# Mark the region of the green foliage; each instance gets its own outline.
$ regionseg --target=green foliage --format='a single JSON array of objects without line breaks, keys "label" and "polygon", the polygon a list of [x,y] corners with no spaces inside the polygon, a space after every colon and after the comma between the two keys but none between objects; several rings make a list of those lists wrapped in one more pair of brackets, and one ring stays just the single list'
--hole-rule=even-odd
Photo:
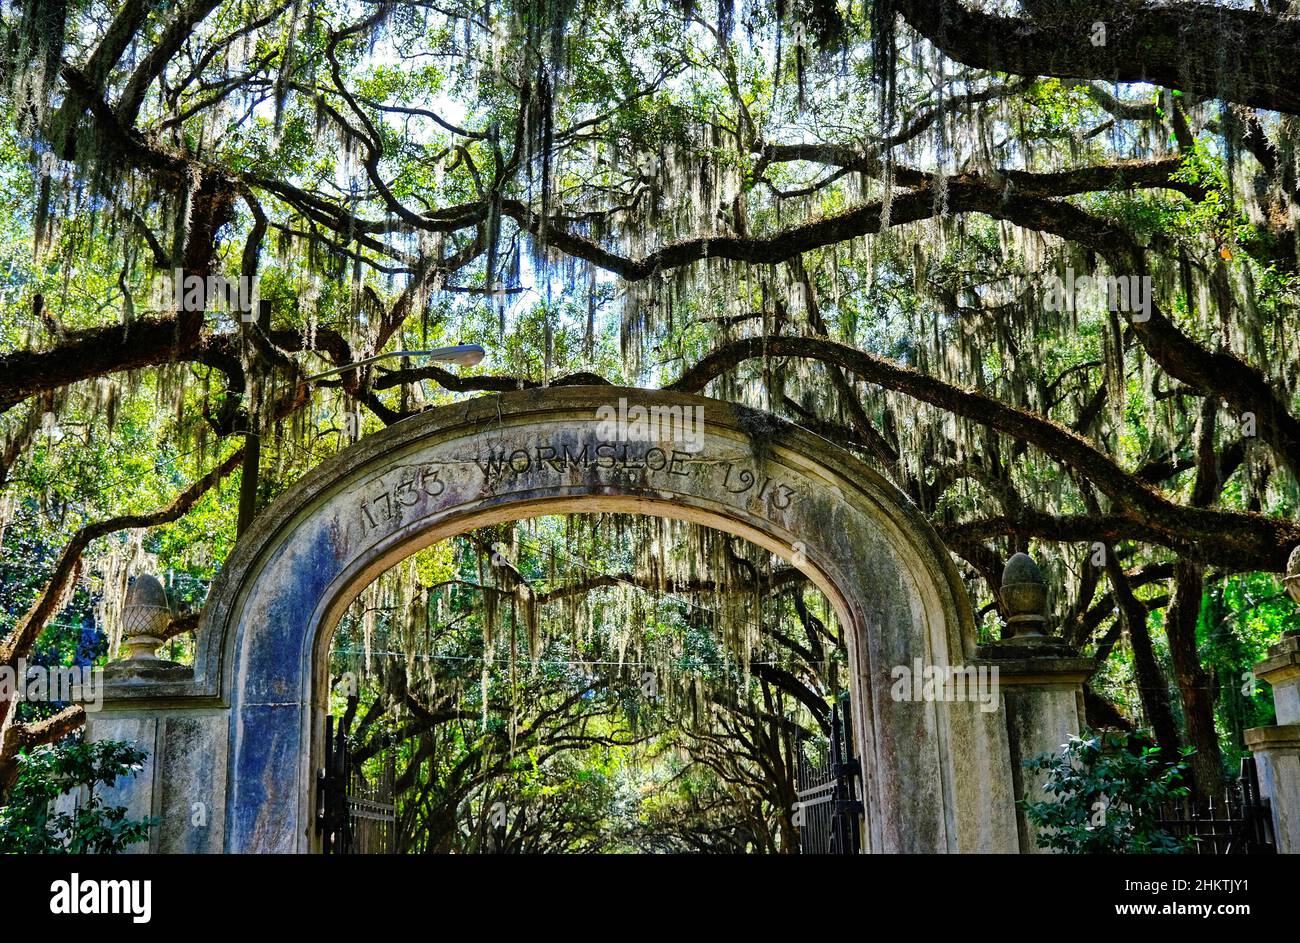
[{"label": "green foliage", "polygon": [[[152,821],[127,819],[127,807],[106,805],[95,789],[113,785],[120,777],[138,774],[147,753],[121,741],[87,742],[77,737],[55,745],[40,747],[19,758],[20,770],[6,806],[0,807],[0,852],[28,854],[117,854],[146,839]],[[73,812],[53,810],[52,805],[61,794],[85,789]]]},{"label": "green foliage", "polygon": [[[760,549],[618,515],[600,519],[575,515],[487,528],[428,548],[381,577],[345,614],[334,637],[330,665],[332,715],[342,717],[356,692],[351,747],[367,781],[376,783],[390,760],[397,770],[398,852],[747,852],[792,850],[793,751],[821,728],[792,690],[823,701],[840,692],[848,657],[827,601],[806,585],[761,598],[742,592],[686,592],[681,586],[736,580],[726,563],[763,572],[774,564]],[[646,547],[656,536],[665,552],[656,565],[680,587],[667,595],[607,575],[647,572]],[[528,582],[529,597],[502,596],[517,572]],[[529,614],[527,601],[561,593]],[[589,581],[598,583],[580,594],[566,592]],[[742,645],[761,666],[744,664]],[[496,553],[509,560],[509,568],[491,563]],[[809,619],[798,617],[796,593]],[[772,630],[753,640],[748,629]]]},{"label": "green foliage", "polygon": [[1122,731],[1108,730],[1094,732],[1086,730],[1066,743],[1058,754],[1044,753],[1021,764],[1028,770],[1048,774],[1042,790],[1054,798],[1038,802],[1020,801],[1031,823],[1041,829],[1036,838],[1037,846],[1073,854],[1182,853],[1187,844],[1161,827],[1154,817],[1158,804],[1187,795],[1188,788],[1179,784],[1186,765],[1161,762],[1157,748],[1146,746]]},{"label": "green foliage", "polygon": [[[1043,308],[1043,284],[1056,273],[1137,275],[1025,203],[1020,214],[968,212],[951,205],[946,175],[1007,173],[1004,203],[1019,201],[1020,172],[1060,183],[1076,171],[1112,166],[1084,191],[1059,192],[1052,218],[1091,219],[1137,242],[1162,312],[1186,337],[1255,366],[1295,412],[1299,315],[1294,203],[1283,171],[1294,148],[1290,119],[1252,118],[1176,90],[1009,76],[945,64],[909,38],[882,62],[869,9],[833,1],[717,7],[657,0],[568,0],[439,5],[222,0],[154,79],[130,130],[142,144],[241,184],[231,215],[212,240],[212,269],[233,277],[255,261],[275,343],[298,368],[252,356],[230,311],[208,311],[200,345],[164,362],[118,360],[58,391],[0,408],[0,638],[40,594],[68,537],[86,523],[162,507],[246,440],[244,421],[260,422],[259,508],[327,458],[398,418],[490,390],[592,374],[617,385],[660,387],[731,340],[779,333],[829,338],[1070,428],[1172,501],[1186,503],[1195,480],[1203,384],[1169,373],[1169,352],[1095,298],[1066,313]],[[1094,481],[1047,451],[904,394],[850,378],[864,416],[898,458],[864,452],[850,404],[825,367],[767,355],[738,364],[705,391],[813,426],[881,467],[941,529],[999,525],[959,545],[984,642],[1002,634],[994,561],[1026,548],[1049,565],[1053,613],[1067,614],[1083,649],[1104,654],[1090,688],[1127,717],[1143,716],[1132,653],[1100,580],[1088,582],[1091,532],[1068,543],[1014,522],[1021,511],[1086,524]],[[421,648],[396,635],[411,598],[375,599],[369,617],[344,620],[339,643],[365,653],[365,678],[380,658],[429,657],[453,719],[440,746],[428,808],[491,807],[487,786],[460,782],[459,758],[519,785],[531,769],[496,762],[519,726],[591,679],[558,664],[587,658],[623,664],[626,646],[643,646],[674,675],[762,697],[762,685],[728,661],[716,634],[743,629],[734,610],[714,615],[680,602],[632,603],[606,588],[536,626],[515,610],[516,586],[494,586],[488,567],[442,548],[419,559]],[[67,88],[51,73],[48,103],[9,89],[0,100],[0,356],[51,351],[74,332],[172,316],[152,290],[190,230],[195,203],[146,163],[111,160],[100,134],[79,132],[69,160],[47,126]],[[94,540],[63,606],[30,654],[40,664],[101,663],[129,571],[164,575],[177,612],[195,612],[235,543],[241,470],[168,525]],[[1243,730],[1272,721],[1271,694],[1249,671],[1271,643],[1300,620],[1272,574],[1236,568],[1207,552],[1209,569],[1195,641],[1214,688],[1221,754],[1230,771],[1245,750]],[[608,774],[638,846],[689,816],[744,846],[788,802],[772,796],[750,822],[721,776],[692,763],[675,768],[663,747],[642,797],[620,758]],[[1223,457],[1247,438],[1211,506],[1293,521],[1300,498],[1294,470],[1241,428],[1241,411],[1224,405],[1209,444]],[[447,386],[433,378],[391,383],[395,359],[365,371],[356,390],[334,377],[284,413],[298,380],[363,354],[478,342],[488,356]],[[713,235],[766,248],[747,263],[730,252],[628,281],[608,257],[634,259]],[[638,680],[630,670],[609,702],[590,697],[574,708],[637,738],[675,719],[626,696]],[[799,241],[810,295],[772,251],[803,226],[854,212],[883,220],[879,233]],[[122,5],[75,2],[66,6],[67,63],[87,62]],[[1157,528],[1113,547],[1133,574],[1171,562],[1180,545]],[[1171,677],[1163,615],[1172,588],[1164,578],[1138,584],[1158,668]],[[601,541],[563,538],[584,567],[631,574],[637,561]],[[562,588],[552,563],[523,548],[514,562],[537,592]],[[915,171],[933,175],[932,206],[900,216],[889,207],[916,184]],[[134,63],[155,49],[166,2],[132,41]],[[1135,183],[1130,167],[1177,158],[1172,181]],[[135,69],[114,67],[103,79],[104,102],[115,106]],[[806,631],[778,599],[762,614],[807,643]],[[404,301],[418,262],[436,259],[439,277]],[[565,769],[541,760],[546,797],[564,795]],[[0,35],[14,40],[26,5],[7,5]],[[169,641],[166,657],[187,662],[195,643],[187,634]],[[828,695],[845,667],[837,649],[824,657]],[[550,214],[559,242],[526,221],[524,210]],[[693,849],[697,834],[676,834],[654,848]],[[35,720],[58,705],[23,703],[18,719]],[[1178,722],[1182,703],[1172,682],[1164,693]],[[606,761],[583,753],[578,779]],[[375,735],[407,729],[386,714]],[[254,201],[270,224],[255,240]],[[545,662],[515,671],[518,651]]]}]

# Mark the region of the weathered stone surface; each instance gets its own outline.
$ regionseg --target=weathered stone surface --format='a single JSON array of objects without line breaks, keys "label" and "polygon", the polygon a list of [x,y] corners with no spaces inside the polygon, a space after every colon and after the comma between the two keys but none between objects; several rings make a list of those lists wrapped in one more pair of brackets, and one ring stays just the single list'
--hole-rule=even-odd
[{"label": "weathered stone surface", "polygon": [[1255,677],[1268,683],[1273,693],[1277,725],[1300,724],[1300,636],[1286,636],[1268,649],[1267,657],[1253,667]]},{"label": "weathered stone surface", "polygon": [[[227,708],[230,779],[225,819],[227,852],[311,850],[312,774],[323,736],[324,660],[333,626],[357,593],[380,573],[423,546],[487,524],[545,514],[604,511],[652,514],[690,520],[742,536],[797,563],[826,594],[855,640],[850,653],[861,753],[868,784],[867,843],[873,851],[1013,851],[1017,848],[1005,727],[970,703],[896,701],[890,697],[890,668],[921,658],[934,665],[958,665],[976,656],[970,607],[950,557],[922,515],[889,482],[829,443],[766,414],[703,398],[608,387],[572,387],[493,396],[438,409],[369,437],[310,472],[257,518],[222,569],[203,616],[194,675],[182,681],[148,680],[109,688],[110,697],[137,704],[150,697],[172,710],[189,701],[198,709]],[[622,399],[656,409],[702,409],[704,427],[693,451],[675,440],[618,441],[598,419],[597,411]],[[178,726],[177,743],[193,739]]]},{"label": "weathered stone surface", "polygon": [[160,659],[140,658],[111,662],[104,667],[104,677],[108,690],[115,691],[133,687],[144,687],[157,682],[187,682],[192,676],[192,669],[187,666]]},{"label": "weathered stone surface", "polygon": [[[93,740],[117,740],[129,743],[146,752],[147,756],[138,773],[121,777],[110,787],[98,787],[97,794],[105,806],[124,806],[127,810],[127,817],[134,820],[148,818],[154,815],[154,792],[156,776],[158,717],[146,712],[97,712],[88,715],[87,736]],[[154,828],[148,845],[142,843],[130,849],[134,854],[156,850],[158,834]]]},{"label": "weathered stone surface", "polygon": [[171,853],[206,854],[223,851],[225,827],[228,721],[224,711],[204,714],[183,714],[163,718],[159,776],[160,790],[158,851]]},{"label": "weathered stone surface", "polygon": [[1045,607],[1047,596],[1047,585],[1038,563],[1025,553],[1016,553],[1008,561],[1004,569],[1001,587],[1002,600],[1009,614],[1008,624],[1017,639],[1044,637]]},{"label": "weathered stone surface", "polygon": [[1254,755],[1262,794],[1271,800],[1275,838],[1279,852],[1300,854],[1300,637],[1289,633],[1268,649],[1267,657],[1253,668],[1255,677],[1271,684],[1277,721],[1274,726],[1249,729],[1244,732],[1244,739]]},{"label": "weathered stone surface", "polygon": [[[1022,769],[1021,762],[1043,753],[1055,753],[1081,729],[1083,714],[1081,702],[1082,685],[1096,667],[1093,659],[1080,657],[1061,638],[1028,636],[981,646],[980,657],[998,668],[1003,701],[1014,788],[1011,802],[1021,799],[1037,802],[1052,798],[1043,790],[1047,774]],[[1016,810],[1020,850],[1024,853],[1042,853],[1035,840],[1035,830],[1022,811]]]},{"label": "weathered stone surface", "polygon": [[1254,754],[1261,795],[1270,798],[1273,820],[1274,836],[1278,852],[1284,854],[1300,854],[1300,723],[1248,729],[1244,733],[1245,742]]}]

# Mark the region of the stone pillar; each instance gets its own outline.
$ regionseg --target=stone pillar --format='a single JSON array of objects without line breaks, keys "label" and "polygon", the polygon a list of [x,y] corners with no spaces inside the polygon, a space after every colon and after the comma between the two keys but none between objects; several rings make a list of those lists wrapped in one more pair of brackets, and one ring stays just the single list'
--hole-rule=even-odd
[{"label": "stone pillar", "polygon": [[89,740],[125,740],[148,753],[142,769],[136,775],[123,777],[100,794],[106,804],[126,806],[130,819],[150,817],[158,820],[148,843],[134,847],[132,852],[220,852],[224,835],[225,758],[228,735],[228,709],[184,695],[183,690],[193,679],[193,668],[158,658],[156,653],[173,615],[160,581],[149,575],[140,575],[130,587],[123,610],[122,641],[118,657],[104,668],[104,697],[102,709],[87,714],[86,735]]},{"label": "stone pillar", "polygon": [[[1038,565],[1027,555],[1019,552],[1008,561],[1003,578],[1002,595],[1012,636],[997,643],[980,646],[980,660],[997,667],[1006,721],[1015,799],[1038,801],[1049,797],[1042,790],[1044,775],[1023,769],[1021,762],[1042,753],[1055,753],[1083,728],[1083,684],[1094,670],[1095,662],[1079,655],[1061,639],[1046,634],[1046,584]],[[1040,853],[1046,850],[1036,846],[1035,829],[1018,807],[1015,815],[1021,853]]]},{"label": "stone pillar", "polygon": [[1300,633],[1290,633],[1277,644],[1270,647],[1267,658],[1255,666],[1255,677],[1268,683],[1273,687],[1277,719],[1276,725],[1249,729],[1244,732],[1245,742],[1254,755],[1261,796],[1270,799],[1275,842],[1280,853],[1300,854]]},{"label": "stone pillar", "polygon": [[153,817],[156,821],[148,842],[131,849],[136,852],[206,854],[223,852],[225,843],[228,741],[230,724],[228,708],[157,695],[162,685],[135,686],[111,681],[107,684],[103,710],[87,716],[86,736],[91,740],[121,740],[133,743],[148,753],[141,772],[121,779],[109,790],[99,791],[106,804],[127,806],[130,819]]},{"label": "stone pillar", "polygon": [[[1254,754],[1261,795],[1270,799],[1275,839],[1279,853],[1300,854],[1300,632],[1287,632],[1279,642],[1269,648],[1267,657],[1254,667],[1254,676],[1272,686],[1276,715],[1276,725],[1249,729],[1244,732],[1245,742]],[[1285,583],[1289,595],[1300,605],[1300,545],[1290,555]]]}]

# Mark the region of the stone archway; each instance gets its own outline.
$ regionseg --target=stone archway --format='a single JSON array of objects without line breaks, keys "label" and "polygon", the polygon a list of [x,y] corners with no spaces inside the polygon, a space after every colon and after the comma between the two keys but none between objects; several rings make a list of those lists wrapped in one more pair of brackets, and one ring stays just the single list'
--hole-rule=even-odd
[{"label": "stone archway", "polygon": [[[967,597],[945,548],[917,510],[885,479],[831,444],[774,416],[716,400],[616,387],[568,387],[510,393],[442,407],[366,438],[307,474],[260,516],[227,560],[207,602],[192,675],[179,679],[137,679],[115,685],[91,735],[152,742],[155,758],[131,804],[161,817],[157,851],[301,852],[313,849],[313,776],[323,738],[324,662],[333,628],[351,600],[382,571],[425,545],[498,521],[566,512],[621,511],[688,519],[744,537],[795,563],[825,593],[852,634],[850,676],[867,793],[866,842],[872,852],[1017,851],[1010,754],[1004,718],[968,702],[896,701],[889,696],[892,666],[965,664],[976,658],[974,627]],[[636,422],[644,416],[700,418],[699,438],[689,442],[642,436]],[[607,419],[621,404],[632,426],[611,429]],[[212,809],[203,832],[192,825],[191,809]]]}]

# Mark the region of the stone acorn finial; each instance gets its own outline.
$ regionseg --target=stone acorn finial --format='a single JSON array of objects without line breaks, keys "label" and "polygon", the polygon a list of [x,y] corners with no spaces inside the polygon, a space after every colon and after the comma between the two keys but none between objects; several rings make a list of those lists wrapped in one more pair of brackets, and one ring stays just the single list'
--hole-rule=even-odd
[{"label": "stone acorn finial", "polygon": [[166,630],[172,619],[172,612],[163,586],[153,575],[143,574],[135,578],[128,590],[122,612],[122,647],[125,653],[118,656],[120,661],[155,661],[157,649],[162,645]]},{"label": "stone acorn finial", "polygon": [[1008,612],[1008,624],[1015,638],[1043,637],[1046,620],[1045,612],[1047,596],[1047,584],[1040,567],[1031,557],[1024,553],[1016,553],[1008,560],[1004,570],[1001,589],[1002,598]]},{"label": "stone acorn finial", "polygon": [[1300,545],[1297,545],[1290,554],[1288,561],[1284,578],[1284,585],[1288,595],[1300,606]]}]

